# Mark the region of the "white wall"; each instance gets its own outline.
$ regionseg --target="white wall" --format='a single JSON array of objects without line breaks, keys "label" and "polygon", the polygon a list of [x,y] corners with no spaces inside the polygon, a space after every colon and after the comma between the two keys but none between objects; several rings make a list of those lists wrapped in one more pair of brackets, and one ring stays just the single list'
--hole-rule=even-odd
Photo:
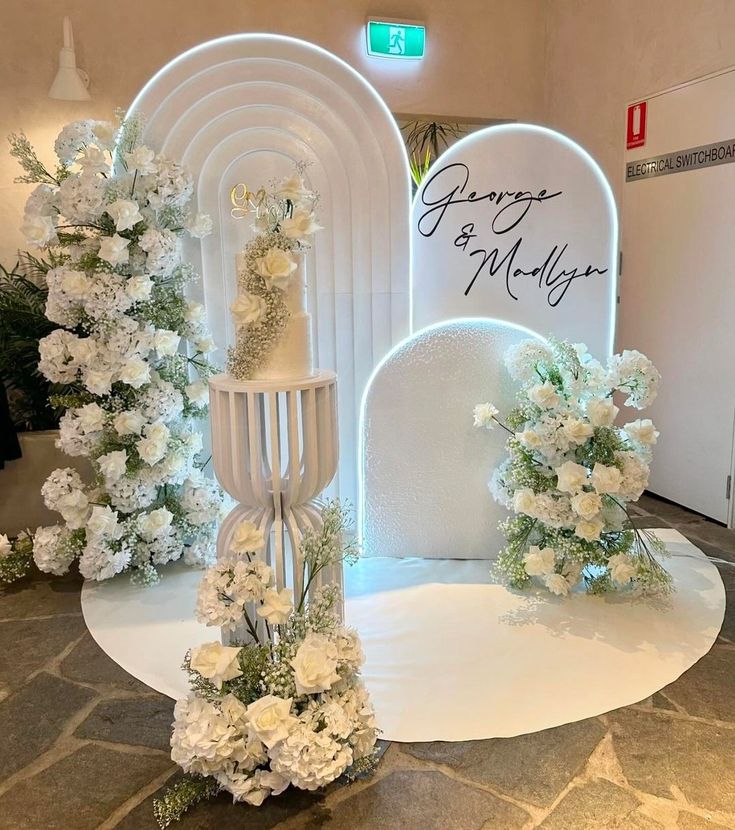
[{"label": "white wall", "polygon": [[[337,54],[366,76],[396,112],[536,120],[543,104],[544,0],[292,0],[285,4],[255,0],[205,0],[128,0],[122,3],[84,0],[2,0],[3,46],[0,52],[0,141],[10,132],[23,129],[51,163],[53,138],[63,124],[79,117],[109,117],[116,106],[125,108],[150,75],[176,55],[202,41],[235,32],[268,31],[307,39]],[[365,56],[363,25],[367,15],[399,16],[427,21],[428,30],[427,58],[420,62],[395,62]],[[46,96],[55,72],[63,14],[72,18],[79,65],[92,76],[92,101],[79,104],[53,101]],[[9,264],[22,240],[17,230],[29,187],[11,184],[19,169],[6,152],[0,152],[0,263]]]},{"label": "white wall", "polygon": [[546,124],[567,134],[583,145],[601,165],[619,199],[622,185],[625,144],[625,105],[630,101],[735,64],[735,2],[731,0],[548,0],[545,71],[545,103],[543,116]]}]

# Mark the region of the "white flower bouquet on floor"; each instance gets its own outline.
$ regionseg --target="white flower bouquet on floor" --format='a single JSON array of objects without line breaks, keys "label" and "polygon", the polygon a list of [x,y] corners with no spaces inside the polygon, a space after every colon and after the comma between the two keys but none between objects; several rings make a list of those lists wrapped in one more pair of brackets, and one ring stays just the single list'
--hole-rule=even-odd
[{"label": "white flower bouquet on floor", "polygon": [[358,635],[341,623],[334,609],[341,596],[338,586],[324,586],[309,601],[309,587],[320,570],[357,555],[353,546],[342,543],[346,518],[337,502],[323,508],[323,529],[302,539],[303,566],[301,595],[294,601],[291,589],[275,590],[273,570],[257,555],[264,547],[263,535],[247,520],[237,528],[229,558],[206,571],[199,590],[196,615],[200,621],[233,633],[244,623],[245,636],[227,645],[211,642],[190,650],[183,668],[190,674],[191,694],[176,703],[171,756],[189,776],[170,790],[154,807],[158,821],[163,828],[199,800],[225,790],[237,801],[255,805],[291,786],[305,790],[317,790],[345,774],[349,777],[371,770],[375,764],[374,746],[377,737],[372,706],[358,674],[364,658]]},{"label": "white flower bouquet on floor", "polygon": [[622,588],[647,594],[670,591],[671,578],[655,557],[666,552],[653,533],[635,528],[626,505],[636,501],[647,487],[652,448],[659,434],[650,419],[638,419],[619,427],[614,424],[619,409],[612,400],[615,390],[627,394],[625,405],[643,409],[655,399],[660,376],[651,361],[635,350],[612,356],[605,367],[588,353],[585,346],[559,341],[544,343],[531,339],[509,349],[505,359],[508,372],[521,386],[518,406],[501,423],[498,410],[490,403],[478,404],[474,411],[475,425],[483,429],[499,425],[511,434],[506,444],[509,456],[494,472],[489,487],[495,499],[516,514],[502,524],[508,545],[499,555],[496,568],[512,587],[523,588],[536,581],[555,595],[566,595],[581,582],[593,594]]},{"label": "white flower bouquet on floor", "polygon": [[216,524],[221,508],[221,493],[215,484],[202,475],[197,459],[203,443],[196,420],[206,415],[208,392],[206,380],[213,370],[206,356],[215,349],[204,321],[204,307],[184,299],[184,286],[196,277],[182,255],[181,236],[200,238],[212,229],[210,217],[192,213],[193,181],[183,168],[140,142],[141,120],[123,122],[77,121],[65,127],[54,144],[58,163],[52,173],[44,166],[23,134],[11,136],[11,151],[25,171],[18,181],[37,184],[26,205],[23,230],[29,243],[44,249],[48,297],[45,315],[59,327],[40,341],[40,372],[61,390],[51,403],[63,411],[58,444],[68,455],[89,457],[96,477],[90,488],[73,468],[54,470],[42,490],[46,506],[60,513],[64,523],[38,529],[34,538],[34,558],[40,570],[60,574],[77,558],[82,576],[100,581],[126,570],[143,584],[157,580],[159,566],[183,556],[191,564],[202,564],[213,559]]}]

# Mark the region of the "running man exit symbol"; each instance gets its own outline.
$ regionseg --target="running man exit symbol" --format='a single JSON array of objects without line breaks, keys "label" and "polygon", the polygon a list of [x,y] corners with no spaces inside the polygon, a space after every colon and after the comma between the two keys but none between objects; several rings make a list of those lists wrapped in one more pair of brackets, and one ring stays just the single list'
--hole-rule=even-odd
[{"label": "running man exit symbol", "polygon": [[389,27],[389,48],[388,50],[390,54],[401,55],[405,54],[406,34],[404,27],[394,26]]}]

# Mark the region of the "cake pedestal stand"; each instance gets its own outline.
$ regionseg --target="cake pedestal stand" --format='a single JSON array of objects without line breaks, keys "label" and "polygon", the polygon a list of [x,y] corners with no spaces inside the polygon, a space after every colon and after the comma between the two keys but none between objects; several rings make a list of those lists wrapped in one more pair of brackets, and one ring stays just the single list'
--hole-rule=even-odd
[{"label": "cake pedestal stand", "polygon": [[[292,588],[296,600],[302,592],[300,542],[305,532],[321,530],[321,503],[317,498],[334,477],[338,461],[337,391],[335,372],[318,370],[314,376],[298,381],[238,381],[223,373],[209,379],[213,464],[217,479],[223,488],[238,504],[223,521],[218,535],[217,552],[219,561],[228,556],[231,538],[240,522],[250,520],[260,528],[266,538],[266,548],[256,555],[273,568],[277,589]],[[309,586],[310,597],[323,585],[333,583],[339,587],[338,614],[343,615],[343,589],[342,562],[321,570]],[[244,625],[232,637],[238,640],[250,640]],[[251,612],[251,619],[259,619]]]}]

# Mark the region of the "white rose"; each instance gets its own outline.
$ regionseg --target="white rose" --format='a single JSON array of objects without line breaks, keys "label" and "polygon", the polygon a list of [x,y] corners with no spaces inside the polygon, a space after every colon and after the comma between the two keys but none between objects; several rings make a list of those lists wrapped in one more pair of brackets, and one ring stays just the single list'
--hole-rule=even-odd
[{"label": "white rose", "polygon": [[177,352],[181,339],[181,335],[174,331],[164,329],[160,329],[155,332],[153,340],[154,347],[159,356],[172,356]]},{"label": "white rose", "polygon": [[155,155],[153,150],[144,145],[140,145],[131,152],[123,154],[129,171],[137,170],[140,174],[144,175],[153,174],[156,170],[156,166],[154,162]]},{"label": "white rose", "polygon": [[607,466],[597,462],[592,471],[591,478],[591,482],[596,491],[601,494],[611,493],[615,493],[619,491],[622,480],[622,474],[617,467]]},{"label": "white rose", "polygon": [[201,304],[193,301],[188,301],[186,304],[186,309],[184,315],[185,322],[195,323],[204,321],[206,317],[205,307]]},{"label": "white rose", "polygon": [[269,694],[250,704],[247,708],[246,715],[249,726],[266,747],[270,749],[278,743],[288,737],[293,727],[299,722],[291,713],[292,699],[285,699]]},{"label": "white rose", "polygon": [[114,148],[116,141],[118,128],[113,122],[107,121],[96,121],[92,123],[92,132],[99,145],[104,148],[110,150]]},{"label": "white rose", "polygon": [[140,522],[140,527],[143,534],[147,538],[152,541],[162,535],[166,535],[171,526],[173,519],[173,515],[166,507],[161,507],[153,510],[143,516]]},{"label": "white rose", "polygon": [[556,558],[556,554],[553,548],[546,547],[541,549],[537,546],[530,546],[528,551],[524,556],[524,562],[526,573],[530,576],[542,576],[550,573],[554,570]]},{"label": "white rose", "polygon": [[72,530],[81,528],[85,526],[90,511],[87,496],[81,489],[74,489],[60,497],[57,501],[55,509],[61,514],[68,526]]},{"label": "white rose", "polygon": [[105,237],[102,242],[98,254],[99,258],[108,262],[113,266],[121,264],[127,263],[129,259],[128,245],[130,244],[130,240],[122,238],[117,233],[111,237]]},{"label": "white rose", "polygon": [[194,404],[207,404],[209,397],[208,384],[203,381],[199,380],[186,386],[184,390],[188,399]]},{"label": "white rose", "polygon": [[290,239],[301,240],[321,229],[321,226],[316,223],[315,216],[313,212],[301,209],[294,211],[292,217],[284,219],[281,225],[281,232]]},{"label": "white rose", "polygon": [[557,489],[563,492],[574,494],[581,490],[585,483],[587,483],[587,469],[583,466],[570,461],[567,461],[555,470],[555,472],[558,478]]},{"label": "white rose", "polygon": [[138,203],[130,200],[118,199],[107,206],[106,211],[116,224],[116,229],[120,231],[132,229],[136,223],[143,221],[143,217],[140,212]]},{"label": "white rose", "polygon": [[125,290],[130,299],[136,302],[146,301],[150,298],[154,283],[147,275],[136,275],[127,280],[125,286]]},{"label": "white rose", "polygon": [[522,513],[528,515],[532,515],[536,501],[535,495],[530,488],[521,488],[514,493],[513,500],[513,508],[516,513]]},{"label": "white rose", "polygon": [[256,272],[264,278],[268,288],[275,288],[284,290],[288,287],[291,277],[297,266],[296,260],[289,252],[272,246],[263,257],[256,258]]},{"label": "white rose", "polygon": [[95,505],[87,522],[86,528],[87,536],[98,537],[110,537],[115,538],[119,535],[118,514],[108,506]]},{"label": "white rose", "polygon": [[293,591],[285,588],[280,591],[270,589],[266,590],[263,599],[262,604],[257,610],[257,615],[263,618],[269,623],[275,625],[281,625],[286,623],[293,608]]},{"label": "white rose", "polygon": [[530,449],[538,449],[543,443],[538,433],[531,429],[527,429],[523,431],[516,433],[515,437],[525,446]]},{"label": "white rose", "polygon": [[262,318],[266,311],[266,303],[263,297],[249,293],[240,293],[230,308],[238,329],[256,323]]},{"label": "white rose", "polygon": [[140,412],[136,410],[123,411],[114,417],[113,424],[114,428],[119,435],[126,435],[133,434],[140,435],[142,429],[146,422],[146,420]]},{"label": "white rose", "polygon": [[560,596],[564,596],[568,595],[570,588],[569,582],[561,574],[553,573],[544,576],[544,583],[549,591],[554,594]]},{"label": "white rose", "polygon": [[0,557],[4,557],[11,553],[12,549],[12,546],[8,537],[7,534],[0,534]]},{"label": "white rose", "polygon": [[625,425],[623,429],[631,440],[647,445],[655,444],[660,434],[650,419],[638,419]]},{"label": "white rose", "polygon": [[91,393],[102,396],[110,392],[112,381],[112,373],[107,370],[101,370],[90,369],[86,371],[84,378],[84,384]]},{"label": "white rose", "polygon": [[599,518],[594,518],[590,520],[583,519],[576,524],[574,532],[576,536],[587,541],[591,542],[599,540],[602,531],[604,527],[604,522]]},{"label": "white rose", "polygon": [[151,378],[149,365],[141,356],[135,355],[128,358],[120,371],[119,376],[119,380],[137,389],[150,382]]},{"label": "white rose", "polygon": [[162,459],[166,453],[166,449],[170,433],[167,427],[162,422],[156,422],[147,426],[145,432],[145,437],[140,439],[136,444],[137,451],[141,459],[151,466],[152,466]]},{"label": "white rose", "polygon": [[108,175],[110,171],[111,163],[106,153],[98,147],[91,145],[85,148],[82,154],[76,161],[85,173],[93,176],[99,173]]},{"label": "white rose", "polygon": [[612,425],[619,411],[619,407],[615,406],[612,400],[608,398],[603,399],[595,398],[588,401],[586,405],[587,416],[594,427],[608,427]]},{"label": "white rose", "polygon": [[265,540],[263,532],[252,522],[248,520],[243,520],[236,528],[230,543],[230,550],[235,553],[240,554],[256,552],[262,549],[265,544]]},{"label": "white rose", "polygon": [[99,457],[97,461],[100,471],[108,483],[117,482],[125,473],[128,459],[126,450],[121,450],[117,451],[113,451]]},{"label": "white rose", "polygon": [[571,504],[572,508],[576,514],[587,520],[591,519],[598,514],[602,506],[602,502],[601,498],[597,493],[587,492],[581,492],[571,498]]},{"label": "white rose", "polygon": [[277,194],[280,198],[289,200],[295,203],[303,201],[312,197],[312,192],[307,189],[301,176],[297,175],[293,175],[282,180],[277,190]]},{"label": "white rose", "polygon": [[97,403],[91,403],[74,410],[83,432],[86,434],[100,431],[104,428],[106,416],[106,412]]},{"label": "white rose", "polygon": [[90,287],[90,281],[84,272],[73,270],[65,270],[61,282],[61,288],[67,295],[76,299],[81,299],[85,297],[89,291]]},{"label": "white rose", "polygon": [[213,223],[211,217],[207,214],[201,213],[197,213],[187,226],[187,231],[192,237],[202,239],[211,233],[213,228]]},{"label": "white rose", "polygon": [[541,384],[531,387],[528,391],[528,398],[535,404],[543,409],[550,409],[555,407],[560,403],[560,398],[556,391],[555,386],[549,380]]},{"label": "white rose", "polygon": [[29,244],[39,247],[43,247],[56,241],[56,228],[52,216],[26,215],[22,226],[21,231]]},{"label": "white rose", "polygon": [[94,337],[80,338],[69,339],[68,346],[69,353],[74,361],[81,365],[91,365],[96,357],[97,353],[97,344]]},{"label": "white rose", "polygon": [[583,444],[593,435],[594,431],[593,427],[588,423],[582,420],[574,418],[570,418],[564,421],[563,430],[564,433],[571,443],[579,445]]},{"label": "white rose", "polygon": [[608,567],[612,580],[621,585],[627,584],[636,574],[636,568],[631,558],[625,554],[620,553],[613,556],[608,560]]},{"label": "white rose", "polygon": [[209,354],[216,351],[217,347],[214,341],[211,337],[207,337],[196,341],[195,343],[195,347],[197,351],[203,354]]},{"label": "white rose", "polygon": [[218,689],[222,689],[222,683],[242,675],[238,659],[242,648],[224,646],[218,642],[211,642],[192,649],[190,657],[190,667],[213,683]]},{"label": "white rose", "polygon": [[499,414],[499,410],[491,403],[483,403],[475,406],[473,411],[474,421],[474,426],[491,429],[495,426],[495,417]]},{"label": "white rose", "polygon": [[290,662],[294,670],[294,676],[297,694],[312,694],[328,690],[341,678],[336,670],[337,664],[337,648],[324,634],[309,633],[299,647],[294,658]]}]

